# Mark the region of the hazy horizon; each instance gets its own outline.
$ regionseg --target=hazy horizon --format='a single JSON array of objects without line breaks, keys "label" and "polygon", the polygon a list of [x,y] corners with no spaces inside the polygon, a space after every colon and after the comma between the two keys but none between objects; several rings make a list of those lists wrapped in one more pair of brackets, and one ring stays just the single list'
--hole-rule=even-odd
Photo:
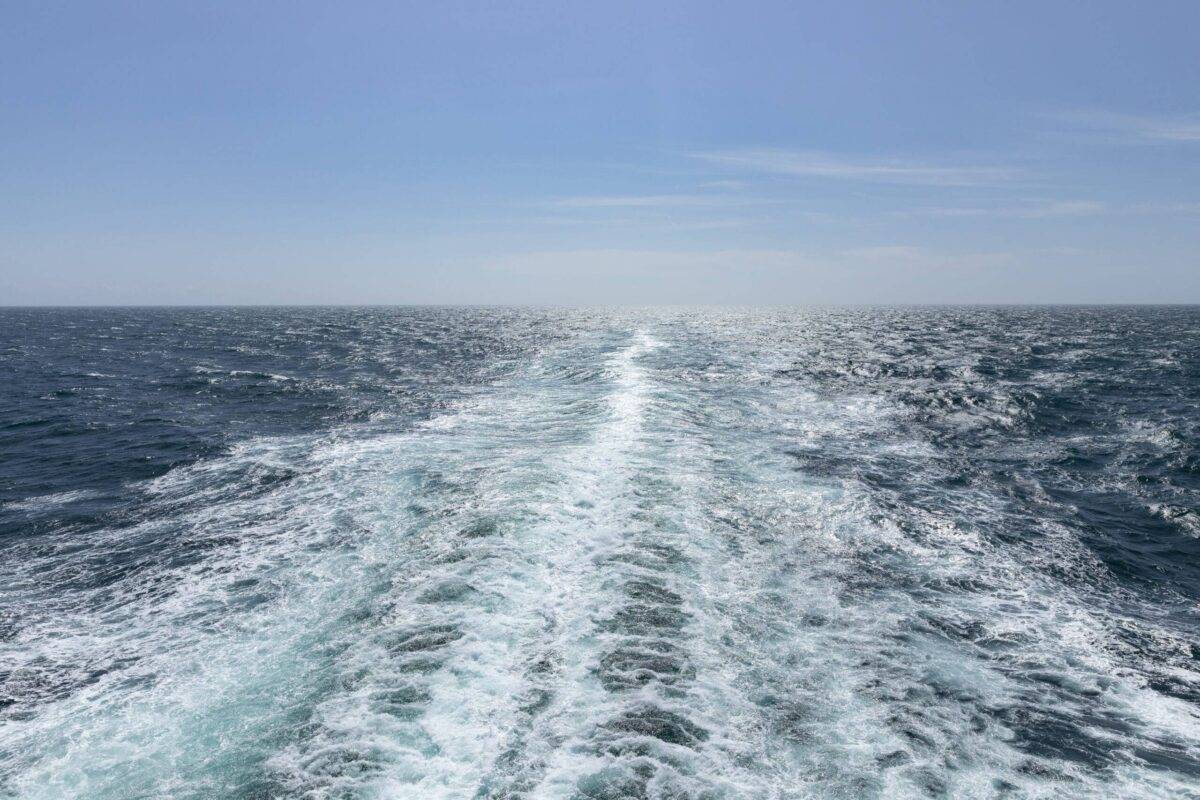
[{"label": "hazy horizon", "polygon": [[825,7],[768,2],[733,8],[713,3],[636,4],[397,7],[384,3],[211,6],[101,2],[78,7],[9,3],[0,26],[0,149],[0,306],[207,305],[563,305],[1188,304],[1200,302],[1200,70],[1193,39],[1200,7],[1165,1],[1148,10],[1121,3],[967,5],[861,2]]},{"label": "hazy horizon", "polygon": [[770,303],[746,304],[712,302],[647,304],[625,303],[520,303],[512,302],[490,303],[436,303],[283,303],[261,302],[233,303],[125,303],[66,304],[34,303],[0,306],[4,310],[171,309],[403,309],[476,308],[480,309],[653,310],[687,309],[694,308],[765,310],[776,309],[896,309],[1011,308],[1188,308],[1200,306],[1197,302],[1162,302],[910,302],[882,303],[858,302],[800,303]]}]

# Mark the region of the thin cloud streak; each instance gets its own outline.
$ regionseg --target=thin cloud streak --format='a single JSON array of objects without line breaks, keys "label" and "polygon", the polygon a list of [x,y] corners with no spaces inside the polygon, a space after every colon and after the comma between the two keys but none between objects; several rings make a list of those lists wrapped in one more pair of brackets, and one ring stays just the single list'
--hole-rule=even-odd
[{"label": "thin cloud streak", "polygon": [[687,273],[733,270],[853,269],[863,267],[892,266],[896,267],[957,268],[996,267],[1011,263],[1022,255],[1022,251],[949,251],[908,244],[885,244],[827,251],[786,249],[729,249],[697,250],[604,248],[528,251],[484,260],[481,265],[485,270],[516,274],[572,271],[615,274],[652,272]]},{"label": "thin cloud streak", "polygon": [[614,217],[552,216],[541,216],[522,219],[525,223],[566,228],[594,228],[610,230],[616,228],[663,232],[719,230],[745,227],[763,221],[754,219],[734,218],[702,219],[688,220],[664,219],[654,216],[648,217],[634,217],[622,216]]},{"label": "thin cloud streak", "polygon": [[1141,115],[1104,111],[1072,111],[1052,115],[1057,119],[1089,133],[1105,135],[1112,140],[1124,143],[1160,144],[1181,143],[1200,143],[1200,113],[1177,115]]},{"label": "thin cloud streak", "polygon": [[689,153],[691,157],[718,165],[784,176],[809,177],[867,182],[936,186],[976,186],[1002,184],[1013,180],[1018,176],[1011,170],[1003,167],[942,165],[906,160],[853,160],[827,153],[770,149],[739,149],[735,150]]},{"label": "thin cloud streak", "polygon": [[652,195],[575,196],[556,199],[551,204],[557,207],[582,209],[599,208],[661,208],[684,207],[716,207],[759,204],[767,201],[745,198],[737,198],[698,194],[660,194]]},{"label": "thin cloud streak", "polygon": [[898,210],[894,214],[899,217],[990,218],[1045,219],[1118,215],[1187,215],[1200,213],[1200,203],[1140,203],[1128,205],[1114,205],[1099,201],[1042,201],[1010,206],[922,207]]},{"label": "thin cloud streak", "polygon": [[952,218],[957,217],[971,217],[1037,219],[1045,219],[1067,217],[1094,216],[1109,213],[1112,209],[1107,204],[1097,201],[1046,201],[1019,205],[992,207],[973,206],[961,207],[926,207],[907,209],[896,212],[898,216],[922,216]]}]

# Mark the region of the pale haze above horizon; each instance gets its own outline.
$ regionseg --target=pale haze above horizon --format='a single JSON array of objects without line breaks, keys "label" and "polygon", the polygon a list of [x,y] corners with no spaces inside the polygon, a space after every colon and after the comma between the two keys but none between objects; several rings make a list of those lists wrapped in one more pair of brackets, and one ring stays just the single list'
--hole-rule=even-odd
[{"label": "pale haze above horizon", "polygon": [[209,304],[1176,303],[1200,303],[1200,4],[1193,2],[485,3],[17,3],[0,6],[0,305]]}]

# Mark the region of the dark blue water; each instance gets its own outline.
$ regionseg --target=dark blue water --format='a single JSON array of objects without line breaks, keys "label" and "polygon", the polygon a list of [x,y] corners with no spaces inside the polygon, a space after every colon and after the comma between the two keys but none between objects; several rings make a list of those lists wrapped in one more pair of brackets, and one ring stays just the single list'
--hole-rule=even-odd
[{"label": "dark blue water", "polygon": [[1200,311],[1198,307],[573,311],[498,309],[2,309],[0,324],[0,796],[39,798],[694,797],[1200,797]]}]

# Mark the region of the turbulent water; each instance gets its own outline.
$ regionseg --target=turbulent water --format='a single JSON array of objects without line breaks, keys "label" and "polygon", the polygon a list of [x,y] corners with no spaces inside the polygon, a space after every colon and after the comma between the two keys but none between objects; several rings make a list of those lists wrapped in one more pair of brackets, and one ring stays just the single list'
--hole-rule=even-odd
[{"label": "turbulent water", "polygon": [[0,310],[0,798],[229,798],[1200,798],[1200,309],[1192,307],[587,311],[423,309]]}]

